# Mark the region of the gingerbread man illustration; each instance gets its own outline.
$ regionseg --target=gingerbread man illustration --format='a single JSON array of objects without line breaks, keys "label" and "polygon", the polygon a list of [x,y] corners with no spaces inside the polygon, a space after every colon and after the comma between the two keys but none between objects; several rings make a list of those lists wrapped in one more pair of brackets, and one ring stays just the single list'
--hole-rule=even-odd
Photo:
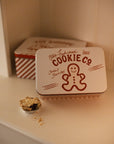
[{"label": "gingerbread man illustration", "polygon": [[67,82],[63,84],[62,83],[62,88],[66,91],[70,91],[74,88],[75,88],[80,91],[86,90],[84,89],[88,86],[87,85],[86,83],[83,83],[83,81],[85,78],[85,74],[83,73],[78,73],[80,72],[80,68],[77,64],[73,63],[72,63],[70,64],[69,64],[67,68],[68,74],[63,74],[62,77],[63,80]]}]

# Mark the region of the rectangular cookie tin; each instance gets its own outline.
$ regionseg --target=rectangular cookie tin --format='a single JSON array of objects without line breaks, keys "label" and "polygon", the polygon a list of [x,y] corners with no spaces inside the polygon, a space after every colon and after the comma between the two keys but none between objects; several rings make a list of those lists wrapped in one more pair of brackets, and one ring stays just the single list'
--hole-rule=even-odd
[{"label": "rectangular cookie tin", "polygon": [[89,94],[100,93],[104,92],[107,88],[107,83],[106,74],[105,63],[104,52],[102,48],[94,47],[88,47],[84,48],[67,48],[43,49],[39,49],[36,54],[36,89],[39,94],[44,95],[48,95],[67,94]]},{"label": "rectangular cookie tin", "polygon": [[24,41],[22,45],[17,48],[14,53],[15,54],[15,58],[16,74],[18,78],[20,78],[35,79],[35,55],[36,51],[40,48],[49,48],[66,47],[64,48],[71,47],[75,47],[73,46],[77,47],[86,46],[86,42],[81,41],[77,40],[58,39],[52,38],[35,37],[31,37]]}]

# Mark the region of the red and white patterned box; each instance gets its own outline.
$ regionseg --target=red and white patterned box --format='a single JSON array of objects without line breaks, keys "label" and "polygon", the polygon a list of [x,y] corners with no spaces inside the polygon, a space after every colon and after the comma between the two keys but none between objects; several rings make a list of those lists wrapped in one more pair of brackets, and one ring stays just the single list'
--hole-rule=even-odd
[{"label": "red and white patterned box", "polygon": [[65,47],[63,48],[72,47],[82,47],[86,46],[86,42],[85,42],[78,40],[73,40],[61,39],[49,38],[37,37],[34,37],[30,38],[24,41],[24,42],[21,46],[16,49],[14,53],[15,55],[15,62],[16,70],[16,74],[18,78],[31,79],[35,80],[35,54],[38,49],[45,48],[54,48]]}]

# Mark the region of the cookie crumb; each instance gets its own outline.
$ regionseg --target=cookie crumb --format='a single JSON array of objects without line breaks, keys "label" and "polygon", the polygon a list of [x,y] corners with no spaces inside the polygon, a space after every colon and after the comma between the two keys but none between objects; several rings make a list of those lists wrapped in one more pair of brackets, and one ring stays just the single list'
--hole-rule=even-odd
[{"label": "cookie crumb", "polygon": [[33,98],[34,97],[28,97],[28,96],[24,99],[20,100],[20,106],[21,106],[23,110],[28,111],[33,111],[39,109],[41,107],[41,103],[39,99],[37,97]]},{"label": "cookie crumb", "polygon": [[44,123],[42,118],[40,117],[38,120],[39,125],[42,126]]},{"label": "cookie crumb", "polygon": [[37,119],[37,117],[34,117],[34,119]]},{"label": "cookie crumb", "polygon": [[40,125],[41,126],[45,123],[42,122],[38,124]]},{"label": "cookie crumb", "polygon": [[38,121],[39,123],[43,121],[42,118],[39,118]]}]

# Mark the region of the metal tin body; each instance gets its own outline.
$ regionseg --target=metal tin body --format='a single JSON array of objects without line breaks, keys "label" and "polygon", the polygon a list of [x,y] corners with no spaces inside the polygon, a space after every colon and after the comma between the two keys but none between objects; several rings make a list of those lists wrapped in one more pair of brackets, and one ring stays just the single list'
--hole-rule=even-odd
[{"label": "metal tin body", "polygon": [[66,94],[81,94],[100,93],[104,92],[107,88],[107,83],[106,74],[105,63],[104,52],[102,48],[93,47],[90,47],[86,48],[66,48],[46,49],[39,49],[36,54],[36,89],[40,95],[45,95]]}]

